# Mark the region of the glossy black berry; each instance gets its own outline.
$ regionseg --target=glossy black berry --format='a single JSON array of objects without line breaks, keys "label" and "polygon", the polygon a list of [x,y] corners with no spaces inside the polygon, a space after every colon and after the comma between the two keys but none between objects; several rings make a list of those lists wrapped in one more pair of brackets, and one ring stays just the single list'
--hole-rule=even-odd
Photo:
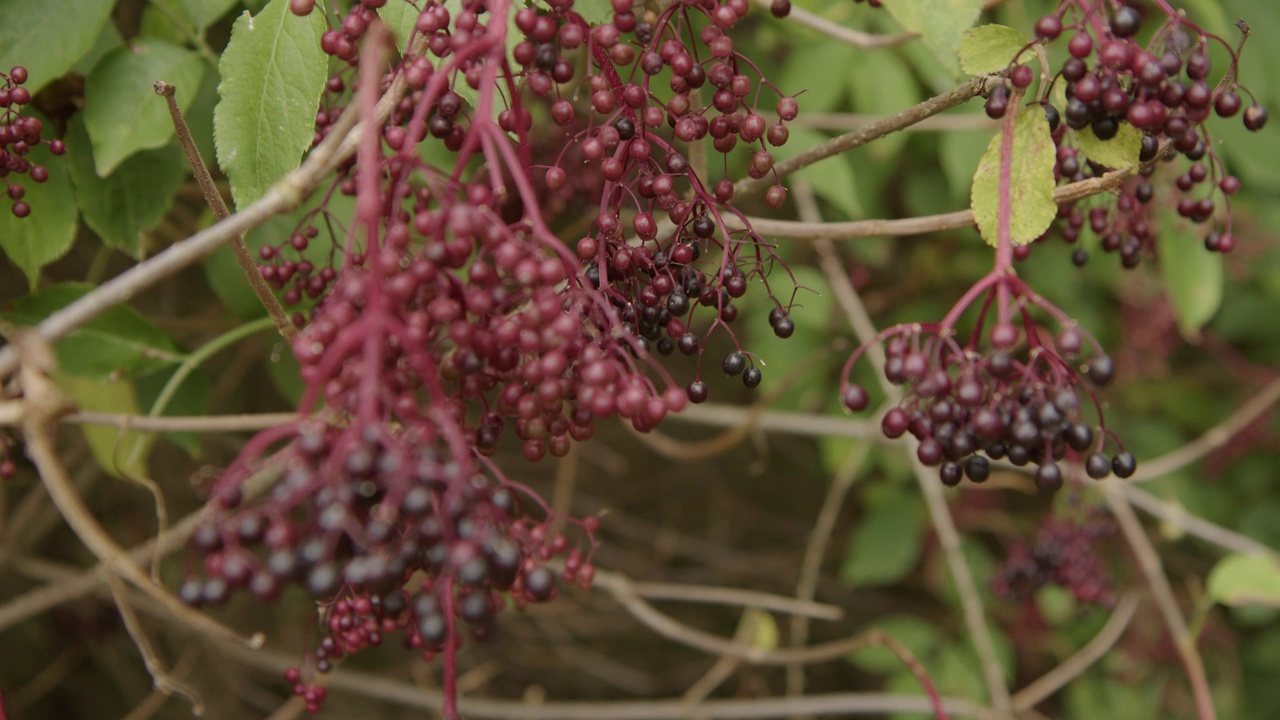
[{"label": "glossy black berry", "polygon": [[722,362],[722,369],[728,375],[735,376],[743,372],[746,367],[747,361],[745,356],[741,352],[733,351],[726,355]]},{"label": "glossy black berry", "polygon": [[1111,469],[1117,477],[1124,478],[1130,478],[1136,471],[1137,465],[1135,457],[1127,451],[1118,453],[1112,458],[1111,465]]}]

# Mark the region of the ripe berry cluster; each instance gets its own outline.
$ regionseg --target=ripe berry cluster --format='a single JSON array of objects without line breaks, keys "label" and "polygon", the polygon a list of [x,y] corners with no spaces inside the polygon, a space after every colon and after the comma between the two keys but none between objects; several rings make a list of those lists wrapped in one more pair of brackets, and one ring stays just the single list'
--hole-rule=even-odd
[{"label": "ripe berry cluster", "polygon": [[[1102,454],[1108,435],[1094,389],[1112,382],[1115,365],[1092,338],[1054,306],[1032,292],[1013,274],[998,271],[978,283],[940,323],[900,325],[884,330],[874,341],[885,343],[885,379],[905,388],[903,400],[882,417],[882,432],[892,440],[909,433],[918,441],[917,457],[924,465],[936,467],[945,485],[956,486],[966,477],[977,484],[989,479],[991,460],[1005,459],[1017,466],[1036,465],[1035,483],[1043,491],[1056,491],[1065,482],[1062,462],[1083,463],[1086,474],[1098,480],[1112,473],[1127,478],[1137,469],[1133,456],[1122,450],[1110,457]],[[986,296],[978,321],[963,346],[957,339],[956,322],[979,296]],[[871,401],[866,388],[846,381],[841,393],[844,406],[855,413],[866,409]],[[1056,335],[1035,323],[1033,308],[1051,315],[1061,326]],[[985,320],[994,303],[999,317],[989,333],[984,332]],[[870,343],[853,354],[844,368],[846,376]]]},{"label": "ripe berry cluster", "polygon": [[1011,549],[1003,565],[993,579],[991,585],[994,593],[1010,602],[1027,602],[1038,590],[1047,585],[1055,585],[1068,589],[1081,602],[1111,607],[1115,600],[1107,564],[1098,546],[1116,531],[1114,523],[1105,513],[1098,512],[1078,521],[1070,518],[1052,517],[1043,521],[1032,544],[1019,539]]},{"label": "ripe berry cluster", "polygon": [[28,77],[28,70],[22,66],[15,66],[8,73],[0,72],[0,178],[4,179],[7,196],[11,202],[10,210],[15,217],[24,218],[30,215],[31,207],[24,200],[26,189],[22,183],[12,180],[11,176],[27,175],[33,182],[42,183],[48,179],[50,173],[46,167],[32,163],[25,157],[32,148],[43,142],[48,143],[51,153],[61,155],[66,151],[62,140],[42,140],[43,124],[38,118],[22,115],[23,107],[31,101],[31,92],[24,86]]},{"label": "ripe berry cluster", "polygon": [[[1143,45],[1138,40],[1144,14],[1132,5],[1123,3],[1108,13],[1108,2],[1064,2],[1057,13],[1040,18],[1034,26],[1040,41],[1054,41],[1066,35],[1069,56],[1051,82],[1042,87],[1040,96],[1058,147],[1055,170],[1059,182],[1073,182],[1100,175],[1107,169],[1090,160],[1070,139],[1087,132],[1102,141],[1114,139],[1127,124],[1141,133],[1141,173],[1122,185],[1113,210],[1098,204],[1083,209],[1070,202],[1059,208],[1060,236],[1074,244],[1086,226],[1099,237],[1103,252],[1118,252],[1123,267],[1134,268],[1154,250],[1156,223],[1151,204],[1158,192],[1152,181],[1158,161],[1173,162],[1180,154],[1190,163],[1175,179],[1177,213],[1191,223],[1212,225],[1204,240],[1208,250],[1227,253],[1235,247],[1229,197],[1240,189],[1240,180],[1228,173],[1212,147],[1211,136],[1204,122],[1212,113],[1226,119],[1242,113],[1245,128],[1258,131],[1266,124],[1267,110],[1253,101],[1246,109],[1240,94],[1252,95],[1236,81],[1239,51],[1158,2],[1165,19]],[[1215,86],[1210,84],[1209,45],[1216,41],[1228,51],[1231,63]],[[1009,71],[1011,85],[1025,90],[1035,76],[1030,66],[1020,64]],[[988,99],[987,112],[1001,117],[1009,100],[1009,90],[1001,86]],[[1050,101],[1053,83],[1064,82],[1066,105],[1060,109]],[[1087,251],[1077,247],[1072,258],[1077,266],[1087,263]]]},{"label": "ripe berry cluster", "polygon": [[[460,622],[482,637],[506,593],[519,605],[555,595],[551,558],[563,557],[563,582],[590,583],[595,520],[570,521],[574,541],[550,530],[563,522],[533,493],[508,478],[491,459],[508,431],[518,436],[526,461],[562,455],[604,418],[621,417],[643,432],[707,392],[701,381],[680,388],[647,352],[702,354],[705,340],[692,329],[698,306],[716,314],[708,333],[733,321],[749,280],[763,276],[773,254],[754,232],[725,229],[735,186],[726,177],[711,190],[676,145],[713,135],[718,151],[728,154],[739,141],[755,145],[748,174],[761,179],[773,171],[765,143],[780,146],[797,111],[794,98],[781,97],[773,127],[754,108],[763,79],[724,33],[748,10],[746,1],[677,4],[639,19],[627,0],[615,0],[611,22],[592,28],[563,0],[537,11],[500,0],[421,4],[409,48],[389,74],[365,61],[360,49],[384,0],[362,0],[321,37],[322,49],[339,62],[315,125],[318,143],[344,112],[372,116],[377,96],[400,78],[409,89],[379,133],[367,135],[357,156],[340,167],[328,192],[355,196],[356,222],[322,269],[301,257],[329,223],[323,203],[285,242],[262,250],[262,273],[292,303],[316,301],[293,345],[307,388],[297,421],[261,433],[213,487],[210,519],[192,541],[204,557],[204,573],[185,582],[182,595],[195,604],[217,604],[237,588],[269,601],[286,585],[298,584],[324,605],[325,631],[308,662],[317,672],[395,632],[427,658],[443,654],[446,679],[451,678]],[[590,230],[570,248],[553,233],[542,201],[565,190],[574,152],[604,181],[593,189]],[[531,105],[543,102],[563,133],[550,163],[535,163]],[[240,490],[249,476],[265,466],[284,473],[265,499],[248,503]],[[746,353],[735,350],[722,361],[722,369],[754,388],[763,378]],[[574,106],[575,54],[587,55],[589,109]],[[300,667],[287,676],[312,709],[325,698]],[[452,167],[437,167],[419,155],[426,142],[452,152]],[[648,89],[661,72],[675,97],[662,102]],[[779,305],[772,320],[776,334],[789,336],[794,326]],[[714,86],[709,105],[695,105],[694,88]],[[314,1],[293,0],[295,14],[317,11]],[[775,184],[765,201],[780,205],[786,193]],[[663,212],[671,228],[661,231],[654,213]],[[696,267],[704,256],[717,265],[709,272]]]}]

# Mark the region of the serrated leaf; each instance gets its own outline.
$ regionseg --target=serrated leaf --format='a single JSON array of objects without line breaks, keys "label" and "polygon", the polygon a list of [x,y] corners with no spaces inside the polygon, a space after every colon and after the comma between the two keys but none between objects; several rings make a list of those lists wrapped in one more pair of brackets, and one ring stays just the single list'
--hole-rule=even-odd
[{"label": "serrated leaf", "polygon": [[[27,176],[10,176],[7,181],[21,184],[26,190],[23,200],[32,208],[27,218],[16,218],[10,211],[8,202],[0,212],[0,247],[12,262],[25,273],[30,287],[34,288],[41,268],[60,258],[70,250],[75,238],[77,212],[71,183],[68,177],[65,158],[52,155],[44,144],[31,148],[26,158],[33,163],[48,168],[49,176],[45,183],[36,183]],[[89,148],[80,148],[83,153]],[[76,151],[68,147],[68,152]]]},{"label": "serrated leaf", "polygon": [[[963,70],[970,75],[979,75],[1001,71],[1007,67],[1029,42],[1021,32],[1013,28],[998,24],[987,24],[971,28],[965,32],[958,51],[959,62]],[[1035,56],[1030,53],[1022,53],[1018,64],[1028,64]]]},{"label": "serrated leaf", "polygon": [[[59,360],[59,370],[64,374],[91,379],[104,380],[119,376],[136,377],[180,362],[182,358],[170,339],[136,311],[126,305],[115,305],[56,343],[55,350]],[[33,326],[93,290],[94,286],[88,283],[63,283],[13,301],[6,310],[0,312],[0,318],[16,325]]]},{"label": "serrated leaf", "polygon": [[[1049,226],[1058,213],[1054,198],[1054,167],[1056,151],[1043,110],[1040,106],[1034,105],[1021,111],[1015,121],[1008,167],[1009,194],[1008,201],[1011,238],[1014,245],[1026,244],[1040,236]],[[992,138],[974,176],[971,194],[971,204],[980,234],[989,245],[998,246],[1000,202],[1002,132]]]},{"label": "serrated leaf", "polygon": [[175,86],[178,106],[185,112],[195,96],[206,67],[197,53],[161,40],[142,38],[130,45],[111,52],[100,61],[87,78],[84,117],[87,130],[93,145],[97,172],[102,177],[109,175],[126,159],[138,151],[163,147],[175,136],[172,121],[165,101],[154,92],[154,82],[163,80]]},{"label": "serrated leaf", "polygon": [[127,159],[109,177],[101,178],[96,172],[82,115],[76,114],[68,124],[67,143],[79,151],[68,153],[67,168],[76,192],[76,202],[86,223],[101,239],[105,246],[121,250],[136,259],[143,256],[143,233],[155,227],[167,212],[187,173],[185,158],[179,148],[172,144],[162,149],[139,152]]},{"label": "serrated leaf", "polygon": [[289,0],[271,0],[258,15],[242,14],[234,23],[231,39],[218,67],[222,78],[214,120],[215,139],[219,164],[228,176],[236,206],[242,208],[261,197],[271,185],[299,166],[303,153],[310,147],[314,134],[314,118],[328,73],[328,58],[320,48],[319,38],[326,28],[323,13],[315,12],[300,18],[289,11]]},{"label": "serrated leaf", "polygon": [[195,25],[201,31],[220,19],[236,5],[237,0],[179,0],[186,15]]},{"label": "serrated leaf", "polygon": [[[119,427],[84,425],[80,428],[99,467],[113,478],[147,476],[149,455],[155,443],[155,434],[135,431],[122,432]],[[73,398],[82,410],[135,416],[140,414],[133,383],[126,379],[91,379],[60,372],[55,374],[56,383]]]},{"label": "serrated leaf", "polygon": [[110,0],[0,0],[0,68],[7,72],[9,68],[20,64],[28,70],[28,78],[25,87],[34,94],[50,82],[66,73],[92,48],[108,19],[115,2]]},{"label": "serrated leaf", "polygon": [[1097,137],[1089,125],[1074,133],[1081,150],[1089,160],[1110,169],[1122,169],[1138,165],[1142,139],[1142,132],[1127,122],[1121,122],[1116,136],[1109,140],[1103,141]]},{"label": "serrated leaf", "polygon": [[852,534],[841,570],[841,579],[852,587],[881,586],[895,583],[908,574],[919,561],[923,545],[924,521],[918,497],[908,494],[899,494],[874,507],[859,521]]},{"label": "serrated leaf", "polygon": [[1259,605],[1280,608],[1280,566],[1273,557],[1261,554],[1245,554],[1237,553],[1226,556],[1215,565],[1207,578],[1207,594],[1216,602],[1231,606]]},{"label": "serrated leaf", "polygon": [[958,54],[965,31],[970,28],[979,17],[984,0],[882,0],[882,4],[905,29],[920,33],[925,44],[953,75],[959,76],[961,72]]},{"label": "serrated leaf", "polygon": [[1201,238],[1187,226],[1186,221],[1171,213],[1162,213],[1162,227],[1156,239],[1159,264],[1166,292],[1173,306],[1179,330],[1184,337],[1195,338],[1218,310],[1222,303],[1224,284],[1223,258],[1220,253],[1206,251]]}]

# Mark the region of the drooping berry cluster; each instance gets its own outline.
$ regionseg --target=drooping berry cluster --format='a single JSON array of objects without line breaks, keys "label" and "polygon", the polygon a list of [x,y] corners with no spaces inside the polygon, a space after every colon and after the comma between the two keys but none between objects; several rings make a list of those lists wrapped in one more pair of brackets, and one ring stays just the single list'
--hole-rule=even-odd
[{"label": "drooping berry cluster", "polygon": [[26,188],[12,176],[27,175],[32,182],[43,183],[49,178],[49,171],[46,167],[32,163],[26,157],[32,148],[44,141],[54,155],[61,155],[66,151],[62,140],[42,140],[43,124],[38,118],[22,115],[23,107],[31,101],[31,93],[24,85],[29,77],[26,67],[15,66],[8,73],[0,72],[0,178],[4,179],[7,196],[11,202],[10,210],[15,217],[24,218],[30,215],[31,207],[24,199]]},{"label": "drooping berry cluster", "polygon": [[[966,477],[977,484],[989,479],[991,460],[1006,459],[1018,466],[1036,464],[1035,481],[1040,490],[1055,491],[1064,484],[1063,462],[1082,464],[1090,477],[1129,476],[1137,469],[1133,456],[1122,450],[1109,458],[1102,453],[1108,436],[1094,389],[1109,383],[1115,374],[1113,362],[1086,332],[1010,273],[995,272],[973,287],[940,323],[900,325],[884,330],[874,341],[885,343],[885,379],[905,388],[902,401],[882,418],[882,431],[892,440],[909,433],[918,441],[916,455],[923,464],[937,468],[944,485],[956,486]],[[864,387],[846,381],[841,393],[844,406],[855,413],[867,409],[871,398]],[[979,296],[985,299],[976,325],[963,345],[957,338],[957,321]],[[1060,325],[1056,335],[1036,323],[1032,310],[1048,313]],[[988,334],[984,331],[985,319],[994,304],[999,318]],[[853,354],[844,368],[846,377],[868,344]]]},{"label": "drooping berry cluster", "polygon": [[1115,600],[1105,554],[1099,551],[1099,545],[1115,533],[1115,523],[1105,513],[1097,512],[1079,520],[1066,517],[1050,517],[1043,521],[1032,544],[1020,539],[1012,546],[1004,563],[990,583],[995,594],[1011,602],[1025,602],[1032,599],[1036,592],[1047,585],[1059,586],[1068,590],[1081,602],[1111,607]]},{"label": "drooping berry cluster", "polygon": [[[447,691],[462,622],[482,636],[506,593],[518,604],[547,599],[556,591],[547,560],[563,556],[563,581],[589,584],[595,521],[560,518],[490,461],[505,433],[514,432],[528,461],[566,454],[572,441],[590,438],[599,420],[620,416],[643,432],[707,392],[677,386],[647,351],[701,353],[705,342],[691,328],[696,307],[715,311],[709,332],[734,320],[736,300],[772,261],[771,251],[751,230],[729,232],[723,218],[734,190],[726,177],[713,194],[675,145],[712,134],[724,154],[740,140],[758,144],[749,174],[760,179],[773,171],[764,143],[781,144],[797,105],[784,96],[772,129],[754,109],[754,69],[723,32],[747,12],[746,2],[678,4],[643,22],[623,0],[614,3],[612,22],[591,29],[565,0],[539,12],[500,0],[421,4],[409,47],[389,73],[372,65],[361,51],[382,1],[362,0],[321,37],[322,49],[341,62],[316,123],[318,143],[344,112],[372,118],[377,95],[402,79],[408,91],[379,133],[366,134],[359,155],[341,166],[329,192],[355,196],[356,217],[321,269],[300,257],[332,222],[315,212],[285,242],[264,251],[262,272],[291,301],[316,300],[293,346],[307,387],[298,421],[264,432],[250,442],[213,488],[210,517],[193,541],[204,556],[204,572],[185,582],[182,595],[195,604],[216,604],[237,588],[268,601],[289,584],[300,585],[324,605],[324,632],[308,664],[317,671],[394,633],[429,657],[443,654]],[[568,152],[534,171],[531,102],[545,102],[562,128],[579,121],[569,88],[576,66],[564,53],[588,55],[590,112],[578,130],[562,135],[605,180],[592,199],[591,228],[572,249],[553,232],[540,199],[562,190]],[[278,467],[283,477],[262,501],[245,502],[240,487],[263,466]],[[762,380],[746,352],[733,351],[721,365],[751,388]],[[669,66],[679,109],[649,93],[650,78]],[[324,695],[301,668],[288,676],[310,707],[318,707]],[[693,107],[689,90],[706,83],[718,88],[708,106]],[[419,155],[427,143],[453,154],[446,168]],[[789,336],[792,326],[779,305],[775,333]],[[315,3],[294,0],[296,14],[317,11]],[[661,233],[653,212],[663,211],[672,228]],[[710,273],[694,266],[705,255],[718,265]],[[573,541],[550,529],[568,521]],[[446,717],[455,716],[446,691]]]},{"label": "drooping berry cluster", "polygon": [[[1051,82],[1041,87],[1040,96],[1058,149],[1054,174],[1063,184],[1097,176],[1109,169],[1090,159],[1078,138],[1082,132],[1104,142],[1132,129],[1141,134],[1141,173],[1120,186],[1114,209],[1085,200],[1061,205],[1059,217],[1060,236],[1074,244],[1086,227],[1099,237],[1102,251],[1119,254],[1123,267],[1133,268],[1154,251],[1157,225],[1151,202],[1160,192],[1152,182],[1159,160],[1173,162],[1180,154],[1190,163],[1174,180],[1177,213],[1191,223],[1211,225],[1204,238],[1207,250],[1228,253],[1235,247],[1229,198],[1240,189],[1240,180],[1229,174],[1214,150],[1205,120],[1212,114],[1228,119],[1242,113],[1244,126],[1255,132],[1265,125],[1268,111],[1254,101],[1245,109],[1241,94],[1252,95],[1236,81],[1239,50],[1198,27],[1161,1],[1156,4],[1165,21],[1143,45],[1138,40],[1144,14],[1131,4],[1098,2],[1063,2],[1057,13],[1040,18],[1034,29],[1042,42],[1066,36],[1069,56]],[[1215,86],[1211,84],[1210,44],[1217,42],[1229,52],[1230,65]],[[1018,65],[1008,72],[1013,87],[1025,89],[1032,84],[1034,73],[1029,65]],[[1002,116],[1010,94],[1003,86],[988,99],[987,111],[994,116]],[[1051,101],[1054,84],[1063,82],[1067,103],[1060,109]],[[1077,266],[1087,263],[1087,250],[1077,247],[1072,258]]]}]

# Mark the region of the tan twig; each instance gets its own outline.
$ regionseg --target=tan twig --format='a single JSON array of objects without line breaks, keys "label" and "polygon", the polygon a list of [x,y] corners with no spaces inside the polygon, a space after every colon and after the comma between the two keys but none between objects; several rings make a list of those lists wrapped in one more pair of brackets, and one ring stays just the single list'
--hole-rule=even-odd
[{"label": "tan twig", "polygon": [[[682,697],[688,708],[687,714],[691,717],[698,717],[697,707],[707,699],[713,691],[732,676],[743,663],[740,659],[721,655],[701,677],[688,687]],[[734,643],[743,644],[750,643],[759,633],[761,616],[748,610],[743,612],[732,639]]]},{"label": "tan twig", "polygon": [[[959,105],[985,92],[988,84],[994,76],[981,76],[896,114],[880,119],[861,128],[829,140],[775,164],[774,171],[779,178],[822,160],[868,143],[884,136],[911,126],[927,118]],[[759,179],[745,179],[735,183],[735,197],[765,189],[777,182],[773,174]],[[770,232],[757,228],[757,232]]]},{"label": "tan twig", "polygon": [[1166,476],[1198,461],[1229,442],[1234,436],[1267,411],[1280,400],[1280,377],[1266,385],[1226,418],[1189,443],[1167,454],[1139,464],[1137,471],[1129,482],[1140,482]]},{"label": "tan twig", "polygon": [[204,704],[195,688],[178,680],[167,670],[143,629],[141,624],[130,602],[127,589],[119,577],[109,573],[106,579],[126,629],[143,658],[144,664],[151,676],[156,689],[167,696],[177,694],[187,698],[191,705],[191,713],[198,717],[204,714]]},{"label": "tan twig", "polygon": [[[155,92],[165,99],[179,141],[189,165],[206,201],[219,221],[227,219],[231,214],[215,184],[196,146],[185,119],[175,99],[175,86],[163,81],[157,81],[154,85]],[[290,340],[297,335],[298,329],[293,323],[262,275],[251,252],[244,241],[243,234],[236,234],[228,240],[243,273],[255,295],[271,317],[280,335]]]},{"label": "tan twig", "polygon": [[62,422],[75,425],[93,425],[123,427],[127,425],[137,431],[215,433],[227,432],[254,432],[297,420],[298,413],[267,413],[213,416],[180,416],[154,417],[81,411],[63,417]]},{"label": "tan twig", "polygon": [[1136,612],[1140,599],[1137,593],[1131,591],[1123,595],[1105,625],[1088,643],[1057,666],[1014,694],[1013,701],[1015,710],[1024,711],[1035,707],[1080,675],[1105,655],[1123,636]]},{"label": "tan twig", "polygon": [[[924,696],[871,693],[840,693],[796,698],[752,698],[706,701],[697,708],[701,720],[765,720],[799,713],[832,717],[932,712],[930,701]],[[681,699],[625,701],[543,702],[535,705],[521,700],[460,698],[459,709],[464,716],[476,720],[619,720],[686,720],[686,706]],[[364,673],[338,668],[326,676],[328,689],[435,713],[439,711],[442,694],[387,678],[385,674]],[[297,663],[296,655],[266,651],[249,652],[237,647],[222,646],[226,653],[247,666],[258,668],[275,676]],[[949,715],[980,720],[997,720],[1002,716],[966,699],[946,698],[941,702]]]},{"label": "tan twig", "polygon": [[139,568],[124,550],[118,546],[97,521],[76,491],[62,464],[53,441],[58,418],[72,408],[72,404],[47,376],[54,364],[52,348],[34,332],[24,330],[14,337],[14,344],[19,350],[22,360],[19,376],[23,393],[23,415],[21,425],[29,456],[36,466],[52,501],[87,548],[114,573],[126,579],[178,617],[209,634],[254,645],[261,645],[261,639],[242,640],[232,631],[205,615],[186,606]]},{"label": "tan twig", "polygon": [[[918,33],[904,32],[882,35],[852,29],[831,21],[821,16],[803,9],[793,4],[786,20],[807,27],[835,40],[866,50],[896,47],[919,37]],[[770,9],[773,0],[755,0],[756,5],[766,10]]]},{"label": "tan twig", "polygon": [[1141,488],[1128,484],[1119,485],[1119,490],[1131,504],[1149,514],[1169,524],[1177,530],[1199,538],[1234,552],[1268,554],[1274,556],[1278,554],[1277,550],[1246,536],[1206,520],[1189,512],[1181,505],[1161,500]]},{"label": "tan twig", "polygon": [[1188,677],[1200,720],[1214,720],[1216,716],[1210,688],[1201,658],[1196,646],[1197,642],[1190,632],[1187,623],[1167,578],[1160,558],[1128,501],[1116,486],[1123,481],[1109,480],[1100,482],[1098,486],[1134,555],[1138,565],[1152,591],[1154,597]]},{"label": "tan twig", "polygon": [[595,584],[602,587],[626,580],[635,594],[647,599],[747,607],[761,610],[831,621],[843,618],[843,611],[837,606],[746,589],[672,583],[627,580],[619,574],[605,571],[597,571]]}]

